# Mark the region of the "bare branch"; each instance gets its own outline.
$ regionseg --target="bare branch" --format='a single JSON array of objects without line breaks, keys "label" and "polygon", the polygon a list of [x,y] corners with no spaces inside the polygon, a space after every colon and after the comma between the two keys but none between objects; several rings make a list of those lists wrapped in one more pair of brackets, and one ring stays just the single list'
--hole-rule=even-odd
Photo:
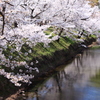
[{"label": "bare branch", "polygon": [[86,17],[88,18],[83,18],[80,20],[86,20],[90,18],[91,17]]},{"label": "bare branch", "polygon": [[6,1],[4,1],[5,3],[11,6],[15,6],[14,5]]},{"label": "bare branch", "polygon": [[4,29],[5,23],[5,18],[4,13],[0,11],[0,15],[1,15],[3,20],[2,27],[2,32],[1,30],[3,36],[4,33]]},{"label": "bare branch", "polygon": [[35,9],[33,9],[31,13],[31,18],[35,18],[42,13],[46,11],[49,7],[46,9],[44,9],[40,12],[34,16],[32,14],[33,13]]}]

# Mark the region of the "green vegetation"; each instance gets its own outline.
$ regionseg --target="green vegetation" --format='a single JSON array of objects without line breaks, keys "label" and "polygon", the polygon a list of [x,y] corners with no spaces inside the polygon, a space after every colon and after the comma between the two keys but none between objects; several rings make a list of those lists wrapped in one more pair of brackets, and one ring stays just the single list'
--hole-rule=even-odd
[{"label": "green vegetation", "polygon": [[95,87],[100,87],[100,70],[95,76],[91,78],[91,80],[94,84],[93,85],[97,86]]},{"label": "green vegetation", "polygon": [[[37,43],[35,46],[31,47],[27,44],[27,42],[24,43],[19,51],[16,49],[16,45],[14,44],[9,44],[7,45],[7,49],[5,49],[3,50],[3,54],[4,54],[6,58],[10,60],[10,62],[17,61],[18,63],[20,62],[24,62],[24,61],[28,63],[31,61],[32,61],[32,59],[38,58],[42,58],[42,56],[44,56],[51,57],[54,53],[54,52],[62,50],[67,50],[70,45],[70,44],[74,44],[76,42],[67,37],[61,37],[59,41],[55,40],[57,41],[53,41],[46,46],[44,46],[44,43]],[[0,65],[0,69],[3,69],[1,68],[5,69],[6,72],[11,72],[18,73],[20,68],[26,73],[27,68],[24,68],[26,67],[19,65],[21,66],[16,66],[12,71],[11,67],[12,68],[11,64],[10,67],[8,67],[4,66],[7,65],[7,66],[9,65],[5,63],[5,65],[4,64]]]},{"label": "green vegetation", "polygon": [[[31,47],[25,43],[23,44],[21,50],[20,51],[16,51],[16,47],[13,43],[13,45],[8,44],[10,45],[8,45],[6,50],[3,50],[3,54],[7,57],[5,58],[9,58],[11,60],[22,61],[26,61],[24,60],[28,61],[32,60],[33,57],[45,56],[43,55],[48,56],[53,54],[51,53],[55,53],[53,52],[60,50],[67,49],[69,45],[74,43],[75,42],[67,37],[61,37],[59,42],[57,41],[53,41],[50,43],[49,44],[49,45],[45,47],[44,44],[45,43],[37,43],[37,45],[36,45],[32,47]],[[30,50],[32,52],[27,52]],[[13,48],[14,50],[12,53]]]},{"label": "green vegetation", "polygon": [[55,27],[51,27],[53,26],[49,27],[46,31],[43,32],[47,35],[52,35],[48,38],[51,38],[57,35],[57,34],[54,33],[55,29]]},{"label": "green vegetation", "polygon": [[98,37],[94,34],[91,34],[87,37],[92,38],[96,38]]},{"label": "green vegetation", "polygon": [[94,45],[96,46],[93,46],[89,49],[100,49],[100,45]]},{"label": "green vegetation", "polygon": [[[59,40],[60,41],[56,40],[51,42],[47,45],[45,45],[45,44],[41,42],[42,43],[38,43],[34,46],[31,45],[31,47],[28,43],[32,44],[31,41],[26,40],[28,39],[22,39],[24,43],[21,47],[20,51],[19,49],[18,51],[17,48],[16,44],[12,43],[8,43],[7,46],[7,48],[5,49],[3,49],[3,53],[8,60],[9,58],[10,62],[11,62],[15,61],[19,63],[21,62],[25,62],[24,61],[28,64],[34,59],[38,59],[36,58],[42,59],[43,56],[50,57],[52,57],[56,51],[67,50],[68,50],[70,45],[72,45],[77,42],[77,43],[79,42],[80,43],[81,41],[76,41],[77,39],[78,38],[73,36],[73,38],[72,39],[66,36],[65,37],[61,36]],[[11,68],[11,64],[10,67],[6,67],[9,66],[5,62],[5,64],[0,65],[0,69],[3,69],[1,68],[6,69],[4,70],[8,72],[12,72],[16,73],[19,72],[20,67],[23,71],[24,72],[26,73],[27,68],[26,68],[22,65],[14,67],[16,68],[12,70]],[[51,38],[57,35],[56,33],[53,33],[56,28],[54,27],[49,27],[45,32],[46,35],[50,35],[51,34],[50,38]],[[91,38],[96,38],[96,36],[94,35],[89,35],[88,38],[84,36],[82,40],[85,41],[83,40],[87,40]],[[43,66],[42,67],[43,69]]]}]

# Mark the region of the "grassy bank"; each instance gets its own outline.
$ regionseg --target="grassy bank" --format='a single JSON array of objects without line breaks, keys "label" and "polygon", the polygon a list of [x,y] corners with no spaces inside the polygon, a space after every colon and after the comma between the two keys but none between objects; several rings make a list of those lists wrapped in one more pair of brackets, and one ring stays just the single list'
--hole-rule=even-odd
[{"label": "grassy bank", "polygon": [[[65,53],[66,49],[67,51],[70,45],[75,43],[76,42],[72,40],[67,37],[61,37],[58,43],[58,41],[52,41],[48,46],[44,46],[44,43],[37,43],[35,46],[31,47],[25,42],[22,46],[22,47],[19,52],[18,50],[17,52],[16,47],[16,45],[11,43],[8,44],[6,49],[3,49],[3,54],[5,55],[6,59],[11,59],[8,61],[10,61],[9,63],[5,63],[5,62],[0,65],[0,69],[2,70],[3,68],[7,74],[11,73],[11,75],[22,75],[23,77],[24,73],[27,75],[36,75],[40,74],[39,75],[44,72],[50,69],[51,62],[48,62],[48,60],[51,61],[50,59],[52,59],[52,63],[56,63],[55,61],[57,60],[58,51],[64,51]],[[0,91],[0,96],[6,97],[7,96],[11,94],[15,91],[19,89],[19,87],[14,86],[14,84],[10,82],[10,80],[6,78],[6,77],[2,75],[1,77],[0,75],[0,85],[1,85],[0,89],[1,93]],[[36,68],[36,67],[38,68],[40,72],[38,74],[35,70],[31,70],[28,68]],[[24,66],[26,65],[23,65],[19,64],[24,62],[25,62],[31,67],[27,68]],[[13,64],[9,64],[11,63],[13,63],[14,62],[18,62],[14,64],[18,65],[14,68],[12,68]],[[23,84],[25,83],[19,82]],[[9,82],[9,86],[7,85]],[[55,58],[52,57],[56,56],[55,57]],[[7,65],[7,66],[4,65],[8,64]],[[57,52],[57,55],[54,54],[56,54]],[[9,65],[9,68],[8,66]]]},{"label": "grassy bank", "polygon": [[[47,46],[43,46],[45,45],[42,43],[36,43],[38,44],[32,47],[31,47],[26,43],[25,42],[19,52],[16,50],[12,52],[12,48],[16,48],[17,47],[13,44],[9,44],[7,45],[7,49],[4,49],[3,52],[7,60],[9,57],[10,59],[11,64],[14,60],[15,61],[19,63],[26,62],[28,62],[27,63],[29,67],[27,68],[23,65],[20,64],[14,68],[12,68],[12,65],[9,66],[11,67],[6,67],[3,63],[0,67],[6,71],[7,72],[12,74],[13,75],[25,75],[26,73],[26,77],[28,75],[34,75],[34,78],[31,79],[32,84],[30,85],[29,89],[31,86],[32,85],[34,85],[35,81],[36,83],[38,78],[39,79],[41,77],[48,76],[51,72],[55,71],[55,68],[63,64],[64,64],[74,58],[76,54],[84,50],[86,48],[83,45],[87,46],[88,45],[92,43],[92,41],[95,41],[95,37],[94,36],[90,36],[84,40],[84,42],[75,41],[67,37],[61,37],[59,40],[53,41]],[[14,93],[15,90],[16,92],[19,88],[23,88],[28,87],[29,84],[22,82],[19,81],[19,83],[22,83],[22,85],[21,87],[17,87],[7,79],[3,76],[2,77],[0,81],[0,85],[1,83],[2,87],[0,87],[0,91],[4,91],[0,93],[0,96],[6,97],[7,96]],[[34,70],[30,70],[30,68],[38,68],[39,72],[39,73]],[[9,88],[7,85],[9,82]],[[4,80],[4,85],[3,83]],[[4,87],[7,86],[6,88]],[[20,52],[22,53],[19,53]],[[10,92],[7,92],[8,91]]]}]

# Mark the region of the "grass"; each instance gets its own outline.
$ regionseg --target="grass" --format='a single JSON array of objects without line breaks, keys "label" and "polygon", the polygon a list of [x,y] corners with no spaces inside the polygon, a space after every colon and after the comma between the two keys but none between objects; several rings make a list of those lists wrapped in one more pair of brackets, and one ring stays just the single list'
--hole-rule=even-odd
[{"label": "grass", "polygon": [[[20,61],[18,62],[23,61],[27,61],[27,62],[33,59],[34,58],[42,56],[50,56],[56,51],[62,50],[65,49],[69,49],[67,48],[71,45],[69,44],[74,44],[75,42],[75,41],[71,39],[66,36],[67,37],[60,37],[59,41],[55,40],[57,41],[52,41],[52,42],[47,45],[49,46],[44,47],[44,43],[36,43],[38,44],[32,47],[30,47],[27,43],[26,45],[27,40],[25,40],[25,42],[22,47],[20,51],[18,52],[16,49],[16,45],[14,44],[9,44],[7,45],[7,49],[5,49],[4,48],[3,53],[8,60],[9,58],[12,62],[13,60],[18,61]],[[47,29],[48,33],[54,31],[54,27],[50,27]],[[89,38],[93,38],[97,37],[95,35],[91,35],[90,37],[89,35]],[[31,50],[31,53],[27,52],[30,50]],[[14,49],[14,50],[12,53],[11,51]]]},{"label": "grass", "polygon": [[[55,40],[57,41],[53,41],[50,43],[49,44],[46,48],[44,45],[44,43],[36,43],[38,44],[32,47],[30,47],[30,46],[26,44],[26,42],[23,44],[21,50],[19,51],[16,50],[16,45],[14,44],[9,44],[7,45],[7,49],[5,49],[4,48],[3,53],[7,59],[10,59],[10,61],[18,61],[16,62],[26,61],[27,63],[31,61],[33,58],[38,58],[36,57],[41,58],[43,56],[52,56],[54,52],[66,49],[69,49],[67,48],[71,45],[69,44],[73,44],[75,41],[72,40],[67,37],[61,37],[59,41]],[[0,67],[5,69],[6,67],[4,65],[0,66]],[[30,53],[28,52],[30,49],[31,51]],[[5,70],[8,71],[10,71],[10,69]],[[14,49],[14,50],[12,53],[11,51]]]},{"label": "grass", "polygon": [[[31,60],[32,62],[32,59],[41,58],[42,60],[42,56],[51,57],[53,57],[51,56],[55,53],[54,52],[62,50],[67,50],[70,45],[70,44],[74,44],[76,42],[72,40],[67,37],[61,37],[59,41],[55,40],[57,41],[53,41],[50,43],[49,44],[47,47],[44,47],[44,43],[37,43],[37,45],[36,45],[32,47],[31,47],[25,43],[23,45],[20,51],[18,51],[20,52],[16,51],[16,45],[12,44],[8,44],[7,49],[5,49],[4,48],[3,53],[7,59],[10,59],[10,61],[15,61],[19,62],[23,61],[21,62],[26,61],[28,64]],[[18,71],[20,70],[18,69],[22,69],[23,70],[22,74],[24,72],[28,74],[30,74],[26,72],[27,69],[23,66],[16,66],[15,69],[12,70],[11,67],[6,67],[6,66],[2,64],[1,66],[0,64],[0,69],[5,69],[6,72],[14,72],[15,74],[19,73],[17,72],[22,73]],[[11,52],[12,49],[15,49],[15,51]],[[31,50],[32,52],[30,53],[27,51]],[[12,56],[11,58],[9,57]],[[34,73],[36,72],[31,72]],[[27,52],[27,56],[26,54]],[[42,67],[43,69],[43,66]]]},{"label": "grass", "polygon": [[46,56],[52,55],[52,52],[53,54],[56,50],[60,50],[67,49],[70,44],[75,42],[71,42],[73,41],[71,40],[66,37],[64,38],[60,38],[60,39],[59,43],[58,41],[54,41],[50,43],[47,47],[46,46],[45,48],[43,43],[39,43],[34,47],[32,48],[35,53],[36,58],[37,57],[39,56],[43,56],[46,55],[44,56],[48,55]]},{"label": "grass", "polygon": [[55,29],[55,28],[51,26],[52,27],[50,27],[45,31],[43,32],[47,35],[51,35],[50,34],[52,35],[48,38],[51,38],[57,35],[54,33]]}]

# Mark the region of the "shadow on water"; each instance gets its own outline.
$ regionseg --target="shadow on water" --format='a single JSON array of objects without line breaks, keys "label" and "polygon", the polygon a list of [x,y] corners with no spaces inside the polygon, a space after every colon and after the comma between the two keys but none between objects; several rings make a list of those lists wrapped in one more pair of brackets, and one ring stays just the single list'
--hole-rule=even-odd
[{"label": "shadow on water", "polygon": [[100,67],[100,49],[96,49],[98,50],[89,50],[85,51],[81,56],[81,54],[77,55],[73,62],[65,67],[65,68],[55,75],[46,81],[45,83],[38,87],[37,91],[33,91],[25,93],[24,96],[26,99],[24,100],[100,100],[100,85],[94,85],[98,82],[100,82],[100,71],[99,73]]}]

